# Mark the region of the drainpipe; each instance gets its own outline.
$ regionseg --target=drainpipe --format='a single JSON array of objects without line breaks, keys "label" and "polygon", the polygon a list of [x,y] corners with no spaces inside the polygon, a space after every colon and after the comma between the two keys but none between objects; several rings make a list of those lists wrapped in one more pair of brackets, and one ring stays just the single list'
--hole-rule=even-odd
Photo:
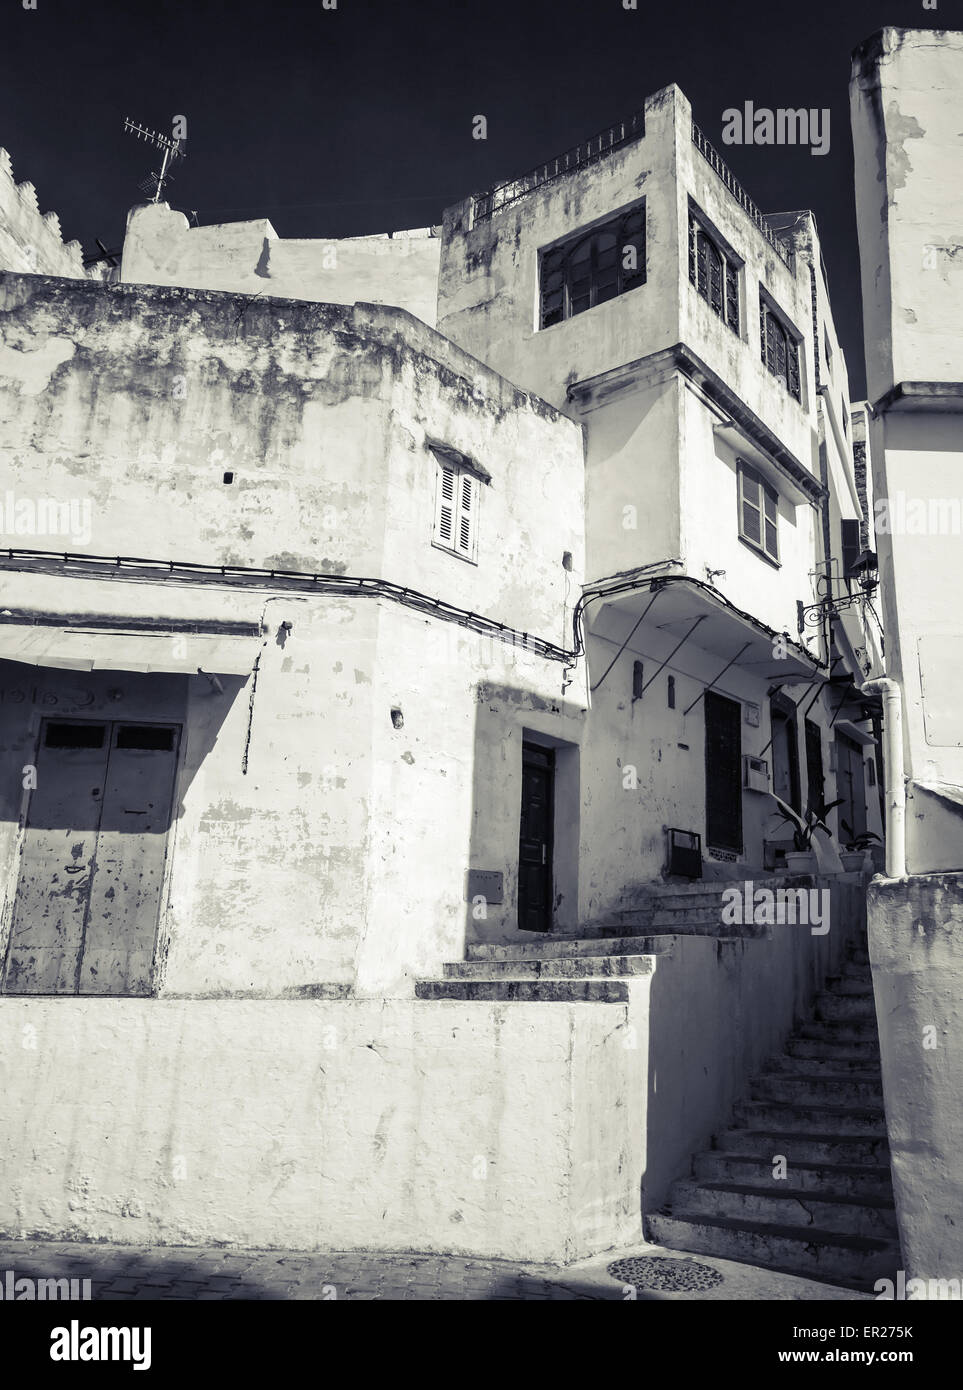
[{"label": "drainpipe", "polygon": [[886,852],[886,873],[889,878],[906,878],[905,829],[905,794],[901,694],[899,685],[890,678],[883,677],[865,682],[860,688],[864,693],[882,695],[885,720],[884,736],[885,746]]}]

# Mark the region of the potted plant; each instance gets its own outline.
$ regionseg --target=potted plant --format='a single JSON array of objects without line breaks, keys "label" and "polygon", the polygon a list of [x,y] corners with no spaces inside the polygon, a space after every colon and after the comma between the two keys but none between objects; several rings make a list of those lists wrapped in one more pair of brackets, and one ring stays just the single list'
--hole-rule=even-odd
[{"label": "potted plant", "polygon": [[846,872],[866,872],[871,866],[871,861],[867,853],[874,842],[882,844],[881,837],[873,832],[865,831],[857,835],[845,820],[841,820],[840,826],[844,836],[844,852],[840,855]]},{"label": "potted plant", "polygon": [[777,804],[779,817],[793,827],[793,849],[785,854],[787,870],[790,874],[814,874],[819,868],[818,843],[815,839],[816,832],[821,831],[831,840],[831,833],[825,819],[831,810],[842,802],[842,798],[830,803],[807,807],[805,817],[770,792]]}]

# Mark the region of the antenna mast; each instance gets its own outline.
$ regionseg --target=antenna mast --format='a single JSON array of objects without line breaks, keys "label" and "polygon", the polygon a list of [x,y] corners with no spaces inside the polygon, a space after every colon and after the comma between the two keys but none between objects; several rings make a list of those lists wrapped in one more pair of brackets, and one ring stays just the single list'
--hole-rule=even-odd
[{"label": "antenna mast", "polygon": [[169,173],[170,167],[177,158],[185,158],[186,154],[182,147],[182,142],[138,125],[125,117],[124,126],[125,132],[134,134],[138,139],[142,138],[162,151],[163,156],[160,171],[151,173],[139,186],[151,199],[154,204],[160,201],[165,182],[173,181],[173,176]]}]

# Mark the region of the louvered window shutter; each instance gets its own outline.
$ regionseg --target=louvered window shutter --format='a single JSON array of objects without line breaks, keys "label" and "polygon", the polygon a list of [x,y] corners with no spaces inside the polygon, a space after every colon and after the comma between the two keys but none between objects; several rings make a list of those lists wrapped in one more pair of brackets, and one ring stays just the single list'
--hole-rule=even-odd
[{"label": "louvered window shutter", "polygon": [[475,480],[470,474],[464,473],[458,478],[459,489],[458,525],[456,547],[459,553],[471,557],[474,550],[475,510]]},{"label": "louvered window shutter", "polygon": [[446,464],[439,462],[436,508],[435,529],[436,537],[441,544],[451,548],[454,544],[457,500],[455,490],[455,473],[453,468]]}]

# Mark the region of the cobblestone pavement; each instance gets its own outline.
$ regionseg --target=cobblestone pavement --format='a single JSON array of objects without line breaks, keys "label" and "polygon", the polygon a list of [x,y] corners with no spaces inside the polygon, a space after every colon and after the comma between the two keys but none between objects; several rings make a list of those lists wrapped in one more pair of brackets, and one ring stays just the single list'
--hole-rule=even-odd
[{"label": "cobblestone pavement", "polygon": [[692,1257],[650,1246],[615,1252],[584,1263],[563,1268],[450,1256],[348,1252],[318,1253],[212,1247],[144,1246],[0,1240],[0,1292],[5,1300],[16,1291],[16,1279],[90,1279],[92,1300],[238,1300],[485,1301],[626,1300],[626,1286],[606,1273],[609,1262],[626,1254],[656,1255],[713,1268],[724,1275],[716,1288],[695,1292],[636,1291],[639,1300],[693,1298],[806,1300],[858,1299],[866,1295],[704,1256]]}]

